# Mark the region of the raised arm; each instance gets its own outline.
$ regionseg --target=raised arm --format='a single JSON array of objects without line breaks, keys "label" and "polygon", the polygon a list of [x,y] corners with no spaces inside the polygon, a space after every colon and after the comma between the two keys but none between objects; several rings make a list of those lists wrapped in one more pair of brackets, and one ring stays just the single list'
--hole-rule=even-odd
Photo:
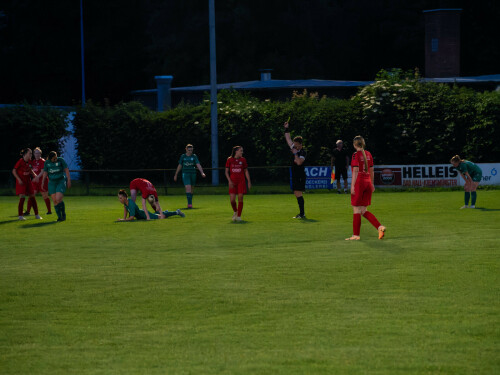
[{"label": "raised arm", "polygon": [[290,135],[289,130],[289,123],[287,122],[284,123],[285,133],[285,139],[290,148],[294,147],[293,146],[293,142]]}]

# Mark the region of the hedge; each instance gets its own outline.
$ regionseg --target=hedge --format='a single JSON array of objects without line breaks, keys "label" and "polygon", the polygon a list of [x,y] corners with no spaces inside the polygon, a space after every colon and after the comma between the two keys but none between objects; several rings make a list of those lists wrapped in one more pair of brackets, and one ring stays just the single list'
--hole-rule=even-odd
[{"label": "hedge", "polygon": [[60,139],[67,134],[66,128],[67,126],[66,122],[67,112],[61,110],[50,106],[34,106],[25,104],[22,105],[0,108],[0,147],[4,156],[0,161],[0,170],[11,170],[19,158],[21,149],[40,147],[45,158],[51,150],[59,152],[61,147]]},{"label": "hedge", "polygon": [[[221,91],[218,96],[219,152],[219,167],[223,165],[233,145],[242,145],[250,166],[289,165],[290,155],[284,140],[282,123],[290,117],[292,135],[302,135],[308,153],[307,164],[312,165],[329,165],[330,151],[337,139],[343,139],[349,151],[353,151],[350,141],[357,134],[363,135],[378,164],[427,163],[447,163],[452,155],[457,154],[476,162],[500,162],[500,92],[478,92],[461,87],[425,82],[415,72],[381,71],[373,84],[363,88],[352,99],[339,99],[323,97],[307,92],[296,93],[287,101],[259,100],[248,94],[234,91]],[[157,113],[136,102],[122,103],[115,106],[103,106],[89,101],[85,107],[77,108],[74,123],[74,132],[82,167],[86,169],[136,169],[175,168],[179,157],[187,143],[194,144],[196,153],[205,169],[210,167],[210,106],[208,96],[200,105],[182,104],[166,112]],[[26,107],[0,109],[0,123],[2,128],[4,147],[10,156],[6,167],[11,168],[21,147],[39,145],[47,149],[58,149],[57,141],[64,133],[64,116],[58,109]],[[19,134],[27,134],[19,140]]]}]

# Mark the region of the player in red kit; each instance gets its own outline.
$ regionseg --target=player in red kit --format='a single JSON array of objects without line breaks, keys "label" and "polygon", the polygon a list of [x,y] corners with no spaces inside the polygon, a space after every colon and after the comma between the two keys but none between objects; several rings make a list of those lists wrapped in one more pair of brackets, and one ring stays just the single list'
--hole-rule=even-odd
[{"label": "player in red kit", "polygon": [[[35,196],[39,192],[40,192],[45,203],[47,208],[47,214],[52,214],[50,200],[48,196],[48,177],[42,187],[42,181],[41,179],[45,163],[45,159],[42,158],[42,150],[38,147],[33,151],[35,159],[31,161],[33,173],[39,178],[32,181],[33,188]],[[28,200],[27,210],[24,214],[24,216],[30,215],[30,211],[36,198],[34,197]]]},{"label": "player in red kit", "polygon": [[[29,147],[21,151],[21,157],[15,165],[12,171],[12,173],[16,179],[16,194],[20,198],[18,206],[18,210],[19,220],[25,220],[23,213],[23,209],[25,197],[34,198],[34,192],[31,179],[32,177],[36,177],[32,169],[32,151]],[[38,214],[38,208],[35,200],[33,206],[36,219],[42,219]]]},{"label": "player in red kit", "polygon": [[361,216],[365,217],[378,231],[379,235],[379,239],[383,239],[386,228],[382,226],[375,216],[371,212],[367,211],[367,206],[371,205],[371,200],[372,194],[375,189],[374,184],[374,178],[373,159],[371,153],[365,150],[365,142],[362,136],[356,136],[353,141],[353,145],[356,151],[353,155],[351,164],[352,170],[351,193],[351,204],[353,208],[353,236],[345,240],[360,240]]},{"label": "player in red kit", "polygon": [[[234,214],[233,213],[232,221],[241,221],[241,215],[243,207],[243,195],[247,193],[245,177],[248,182],[248,189],[252,188],[246,159],[242,157],[243,153],[243,147],[234,145],[231,156],[227,159],[225,167],[225,174],[228,181],[231,206],[232,206]],[[236,194],[238,197],[238,207],[236,204]]]},{"label": "player in red kit", "polygon": [[137,191],[140,191],[142,196],[142,207],[145,213],[148,221],[150,219],[146,205],[146,198],[149,202],[154,211],[159,213],[159,215],[163,220],[165,217],[160,206],[157,192],[153,184],[149,181],[141,178],[137,178],[132,180],[129,187],[131,194],[131,198],[135,203],[137,195]]}]

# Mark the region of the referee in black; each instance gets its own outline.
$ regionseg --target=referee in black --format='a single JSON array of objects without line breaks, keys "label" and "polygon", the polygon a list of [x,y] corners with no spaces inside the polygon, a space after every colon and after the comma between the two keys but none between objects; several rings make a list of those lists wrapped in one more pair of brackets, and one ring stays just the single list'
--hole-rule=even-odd
[{"label": "referee in black", "polygon": [[336,148],[332,151],[331,160],[331,169],[335,164],[335,174],[337,185],[338,194],[341,194],[341,176],[344,181],[344,193],[348,194],[348,169],[350,160],[346,150],[343,147],[343,140],[337,140],[336,144]]},{"label": "referee in black", "polygon": [[306,219],[304,208],[304,202],[303,193],[305,190],[305,184],[306,180],[305,167],[304,163],[306,158],[306,152],[302,145],[303,141],[302,136],[297,136],[292,140],[289,131],[289,122],[284,123],[286,141],[290,148],[293,155],[292,159],[291,168],[292,176],[291,174],[292,189],[296,197],[299,208],[299,213],[293,218],[300,219]]}]

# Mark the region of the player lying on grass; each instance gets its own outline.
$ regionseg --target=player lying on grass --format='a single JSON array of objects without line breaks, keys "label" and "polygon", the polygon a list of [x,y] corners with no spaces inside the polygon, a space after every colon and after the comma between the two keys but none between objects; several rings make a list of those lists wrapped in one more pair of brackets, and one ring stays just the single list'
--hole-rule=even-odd
[{"label": "player lying on grass", "polygon": [[[476,190],[482,178],[482,169],[473,162],[461,159],[459,155],[454,155],[450,161],[450,162],[457,170],[465,181],[464,187],[465,193],[464,199],[465,205],[461,207],[461,209],[468,208],[475,208],[476,198],[477,200],[477,194]],[[469,207],[469,199],[471,199],[471,204]]]},{"label": "player lying on grass", "polygon": [[352,170],[351,195],[351,204],[353,208],[353,235],[345,240],[360,240],[361,216],[365,217],[378,231],[379,235],[379,239],[383,239],[386,228],[382,226],[375,216],[371,212],[367,211],[367,206],[371,205],[371,200],[372,194],[375,189],[374,184],[374,176],[373,159],[371,153],[365,150],[365,142],[362,136],[356,136],[353,141],[353,145],[356,151],[353,155],[351,164]]},{"label": "player lying on grass", "polygon": [[141,191],[142,201],[142,208],[146,216],[146,220],[150,220],[149,214],[147,210],[146,203],[146,199],[147,199],[154,211],[160,215],[162,219],[164,218],[161,207],[159,201],[157,192],[153,184],[149,181],[141,178],[137,178],[132,180],[129,187],[132,201],[135,203],[137,195],[137,191]]},{"label": "player lying on grass", "polygon": [[[148,213],[148,217],[146,216],[146,212],[138,207],[134,201],[130,198],[128,198],[127,192],[123,189],[119,191],[118,196],[120,203],[124,205],[124,217],[117,220],[120,221],[131,221],[135,218],[139,220],[159,219],[163,218],[161,216],[155,213]],[[185,215],[179,208],[175,211],[170,211],[166,210],[162,212],[164,218],[177,215],[181,217],[185,217]]]}]

